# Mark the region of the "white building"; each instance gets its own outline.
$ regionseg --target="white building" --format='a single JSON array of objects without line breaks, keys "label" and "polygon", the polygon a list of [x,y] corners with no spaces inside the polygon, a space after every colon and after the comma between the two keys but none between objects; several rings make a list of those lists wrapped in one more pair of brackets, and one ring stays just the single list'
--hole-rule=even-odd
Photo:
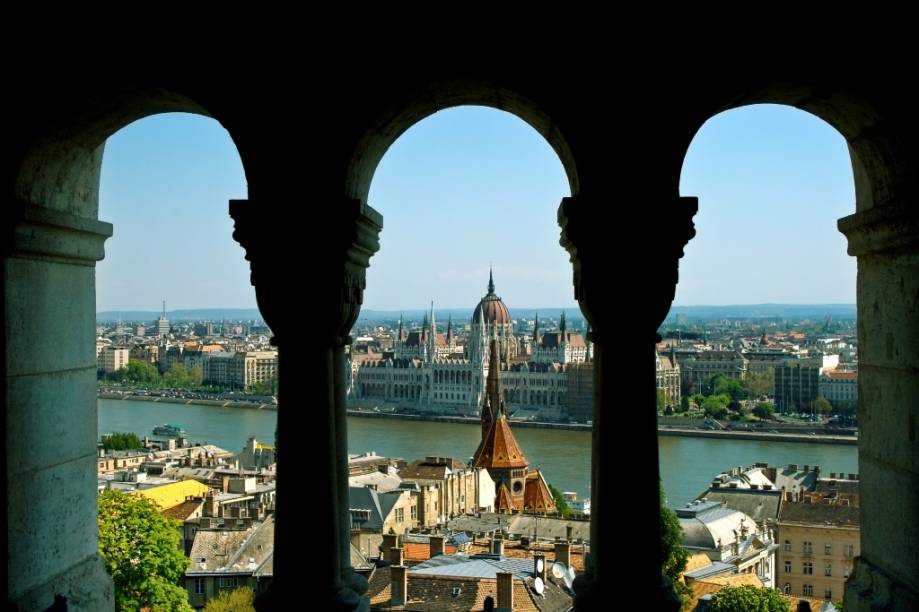
[{"label": "white building", "polygon": [[775,553],[778,547],[771,529],[757,524],[751,517],[741,512],[725,507],[722,502],[703,499],[695,500],[676,510],[677,516],[684,533],[683,545],[691,554],[705,553],[716,567],[723,567],[735,574],[752,573],[759,577],[766,587],[775,587]]}]

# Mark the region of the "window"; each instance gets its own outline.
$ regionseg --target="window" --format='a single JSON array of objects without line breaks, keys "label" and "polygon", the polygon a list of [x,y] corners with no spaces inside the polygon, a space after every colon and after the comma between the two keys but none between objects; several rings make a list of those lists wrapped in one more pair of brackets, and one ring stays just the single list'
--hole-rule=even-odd
[{"label": "window", "polygon": [[832,599],[832,589],[828,588],[825,591],[824,597],[827,601]]},{"label": "window", "polygon": [[197,595],[201,595],[205,594],[205,583],[204,578],[195,578],[194,583],[194,593]]},{"label": "window", "polygon": [[832,545],[830,544],[825,544],[825,554],[827,555],[831,555],[832,553]]},{"label": "window", "polygon": [[784,551],[787,552],[791,552],[792,548],[791,543],[789,540],[785,540],[784,545]]},{"label": "window", "polygon": [[233,577],[227,578],[221,577],[219,580],[219,589],[230,589],[238,587],[238,577]]},{"label": "window", "polygon": [[411,506],[411,517],[413,520],[418,518],[417,517],[417,507],[418,506],[415,505]]},{"label": "window", "polygon": [[845,546],[844,544],[844,556],[850,558],[854,556],[854,545],[850,544],[846,544]]},{"label": "window", "polygon": [[395,518],[397,523],[401,523],[404,522],[404,509],[402,508],[397,508],[395,512]]},{"label": "window", "polygon": [[804,596],[808,597],[813,596],[813,585],[808,584],[804,584],[803,587],[803,596]]},{"label": "window", "polygon": [[803,565],[803,574],[808,575],[812,575],[813,573],[813,563],[811,562],[804,562]]},{"label": "window", "polygon": [[830,563],[826,563],[825,566],[825,573],[824,571],[825,576],[832,576],[832,564]]},{"label": "window", "polygon": [[787,560],[784,563],[784,572],[787,573],[791,573],[792,569],[792,562]]},{"label": "window", "polygon": [[792,589],[792,587],[790,583],[786,583],[783,588],[783,591],[785,595],[791,595]]},{"label": "window", "polygon": [[812,548],[813,550],[812,542],[806,541],[803,544],[803,550],[804,554],[812,554]]}]

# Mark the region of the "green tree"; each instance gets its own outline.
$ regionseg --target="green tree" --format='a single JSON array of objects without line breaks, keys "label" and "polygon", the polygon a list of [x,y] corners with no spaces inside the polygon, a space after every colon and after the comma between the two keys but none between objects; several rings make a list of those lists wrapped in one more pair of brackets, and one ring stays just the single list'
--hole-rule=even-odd
[{"label": "green tree", "polygon": [[748,371],[745,378],[742,382],[743,387],[750,398],[757,398],[763,396],[772,396],[774,392],[774,368],[769,368],[759,371]]},{"label": "green tree", "polygon": [[758,402],[753,410],[753,414],[758,417],[762,419],[771,419],[775,411],[774,405],[769,402]]},{"label": "green tree", "polygon": [[143,360],[130,359],[126,367],[109,375],[109,380],[124,382],[130,384],[156,385],[159,381],[159,374],[156,367],[152,364]]},{"label": "green tree", "polygon": [[181,363],[173,363],[170,368],[163,376],[162,382],[166,387],[176,389],[192,387],[192,376],[188,369]]},{"label": "green tree", "polygon": [[746,585],[738,587],[725,587],[713,595],[708,608],[713,612],[791,612],[790,604],[782,598],[777,590],[765,588],[761,588],[750,585]]},{"label": "green tree", "polygon": [[108,572],[114,579],[116,606],[119,611],[135,611],[147,606],[155,612],[164,611],[191,612],[186,590],[178,585],[190,562],[178,547],[181,539],[178,522],[161,516],[157,505],[148,499],[115,491],[105,491],[98,499],[99,551]]},{"label": "green tree", "polygon": [[197,365],[190,369],[190,381],[192,386],[198,387],[202,384],[203,380],[203,369],[201,365]]},{"label": "green tree", "polygon": [[828,400],[823,397],[819,397],[814,401],[813,406],[814,411],[818,414],[830,414],[832,411],[832,405]]},{"label": "green tree", "polygon": [[724,418],[727,414],[727,407],[730,400],[729,396],[725,395],[714,395],[705,399],[702,406],[707,416],[717,419]]},{"label": "green tree", "polygon": [[570,516],[574,513],[568,506],[561,492],[551,484],[548,484],[549,490],[553,497],[558,513],[564,517]]},{"label": "green tree", "polygon": [[679,579],[686,567],[689,555],[686,549],[682,546],[683,532],[676,514],[665,505],[664,493],[661,483],[660,488],[660,537],[661,569],[662,573],[670,582],[674,590],[681,600],[684,606],[688,603],[691,591],[687,585]]},{"label": "green tree", "polygon": [[696,393],[689,398],[695,406],[699,408],[703,406],[706,396],[701,393]]},{"label": "green tree", "polygon": [[106,451],[111,450],[121,450],[138,449],[143,448],[142,442],[138,436],[132,432],[126,433],[115,433],[102,437],[102,443],[103,447]]},{"label": "green tree", "polygon": [[212,599],[208,602],[204,610],[206,612],[255,612],[254,601],[254,591],[248,587],[244,586],[230,591],[223,591],[218,598]]},{"label": "green tree", "polygon": [[746,398],[747,393],[739,380],[721,375],[716,381],[713,387],[713,395],[726,395],[730,397],[731,401],[736,402]]},{"label": "green tree", "polygon": [[687,412],[689,409],[689,397],[684,395],[681,399],[680,407],[682,412]]}]

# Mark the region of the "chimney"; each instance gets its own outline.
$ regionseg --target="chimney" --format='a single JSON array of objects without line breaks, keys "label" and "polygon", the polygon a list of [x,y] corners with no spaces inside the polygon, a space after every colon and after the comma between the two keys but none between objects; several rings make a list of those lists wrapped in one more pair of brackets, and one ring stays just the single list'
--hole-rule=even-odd
[{"label": "chimney", "polygon": [[383,539],[382,548],[383,552],[388,554],[388,551],[392,548],[398,546],[398,536],[395,534],[383,534]]},{"label": "chimney", "polygon": [[788,470],[795,472],[799,471],[798,470],[798,468],[797,464],[788,464]]},{"label": "chimney", "polygon": [[398,566],[402,565],[403,561],[403,549],[400,547],[393,547],[389,549],[389,561],[392,566]]},{"label": "chimney", "polygon": [[809,473],[809,465],[804,465],[804,466],[803,470],[805,474]]},{"label": "chimney", "polygon": [[400,565],[395,565],[390,567],[391,577],[391,598],[390,607],[404,606],[407,602],[407,567]]},{"label": "chimney", "polygon": [[513,593],[513,574],[509,572],[496,572],[497,584],[497,603],[496,612],[512,612],[514,608]]},{"label": "chimney", "polygon": [[566,526],[566,542],[567,540],[570,544],[571,540],[572,542],[573,526],[569,524],[567,525]]},{"label": "chimney", "polygon": [[567,542],[557,542],[555,545],[555,561],[563,563],[567,566],[570,565],[570,544]]},{"label": "chimney", "polygon": [[858,478],[857,474],[849,473],[848,475],[848,479],[851,480],[857,480]]},{"label": "chimney", "polygon": [[212,490],[207,493],[205,498],[204,511],[204,515],[210,517],[217,517],[217,509],[216,496]]},{"label": "chimney", "polygon": [[830,478],[833,479],[837,478],[836,477],[836,473],[835,472],[831,472],[830,474]]},{"label": "chimney", "polygon": [[429,544],[430,556],[432,558],[439,555],[443,555],[445,553],[444,544],[444,536],[440,535],[431,535],[429,540]]},{"label": "chimney", "polygon": [[545,555],[541,554],[536,554],[534,557],[534,578],[541,578],[545,584],[546,578],[546,564]]},{"label": "chimney", "polygon": [[493,538],[491,544],[491,554],[503,556],[504,552],[504,548],[503,539],[499,538]]}]

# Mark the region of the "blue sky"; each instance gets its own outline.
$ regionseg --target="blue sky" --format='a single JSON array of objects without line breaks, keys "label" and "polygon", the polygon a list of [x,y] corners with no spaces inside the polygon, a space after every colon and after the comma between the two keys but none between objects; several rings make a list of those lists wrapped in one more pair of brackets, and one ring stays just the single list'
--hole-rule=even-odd
[{"label": "blue sky", "polygon": [[[510,307],[574,308],[567,255],[558,244],[557,207],[569,188],[556,154],[532,128],[510,114],[477,106],[445,110],[413,126],[391,147],[376,170],[368,201],[385,216],[380,252],[370,261],[364,307],[387,310],[423,308],[433,299],[440,308],[472,308],[485,291],[489,264],[493,263],[497,291]],[[835,228],[836,219],[854,212],[854,191],[849,158],[843,137],[818,119],[794,108],[760,105],[723,113],[709,121],[696,136],[684,163],[680,192],[700,197],[696,238],[686,247],[675,303],[680,305],[765,303],[855,303],[855,260],[845,254],[845,239]],[[101,179],[100,219],[114,223],[115,235],[106,243],[106,258],[97,267],[97,310],[156,310],[164,297],[170,308],[255,307],[243,251],[232,239],[227,200],[247,196],[240,160],[226,131],[214,120],[178,113],[146,118],[119,131],[107,143]]]}]

